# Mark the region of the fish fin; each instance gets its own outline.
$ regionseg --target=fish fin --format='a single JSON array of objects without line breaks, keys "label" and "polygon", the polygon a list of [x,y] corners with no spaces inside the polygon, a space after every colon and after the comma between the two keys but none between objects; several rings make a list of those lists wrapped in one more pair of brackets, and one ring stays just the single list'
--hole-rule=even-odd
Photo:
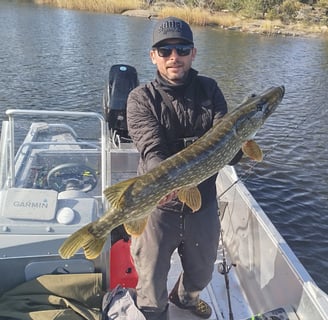
[{"label": "fish fin", "polygon": [[100,255],[103,248],[106,242],[107,238],[102,238],[96,239],[98,238],[93,238],[91,242],[90,240],[84,247],[83,245],[84,253],[86,258],[91,260],[96,258]]},{"label": "fish fin", "polygon": [[138,177],[134,177],[134,178],[129,179],[118,183],[105,189],[104,192],[106,198],[114,208],[119,209],[121,210],[124,206],[125,198],[124,199],[124,194],[129,187],[134,184]]},{"label": "fish fin", "polygon": [[193,187],[189,188],[183,188],[179,189],[178,193],[178,197],[180,201],[184,203],[189,207],[191,208],[193,212],[194,212],[198,211],[201,207],[202,200],[201,199],[201,195],[199,189],[196,187]]},{"label": "fish fin", "polygon": [[245,155],[254,160],[260,162],[263,160],[263,153],[261,149],[258,145],[254,140],[247,140],[249,141],[245,141],[242,145],[242,150]]},{"label": "fish fin", "polygon": [[129,235],[136,236],[137,236],[141,235],[145,228],[148,220],[148,217],[141,219],[126,223],[124,223],[124,227],[126,231]]},{"label": "fish fin", "polygon": [[90,226],[94,223],[90,223],[83,227],[68,237],[64,242],[59,249],[60,256],[64,259],[68,259],[72,257],[80,248],[84,248],[86,259],[95,259],[100,254],[103,247],[106,241],[106,238],[97,239],[94,235],[89,232]]}]

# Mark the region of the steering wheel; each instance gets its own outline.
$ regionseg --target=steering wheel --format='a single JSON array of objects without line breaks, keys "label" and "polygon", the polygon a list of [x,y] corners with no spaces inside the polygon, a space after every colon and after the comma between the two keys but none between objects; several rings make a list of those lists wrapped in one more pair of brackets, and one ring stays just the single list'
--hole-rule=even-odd
[{"label": "steering wheel", "polygon": [[85,165],[77,163],[65,163],[57,166],[50,170],[47,176],[48,187],[59,192],[67,190],[79,190],[84,192],[88,192],[92,190],[96,187],[98,180],[96,172],[91,168]]}]

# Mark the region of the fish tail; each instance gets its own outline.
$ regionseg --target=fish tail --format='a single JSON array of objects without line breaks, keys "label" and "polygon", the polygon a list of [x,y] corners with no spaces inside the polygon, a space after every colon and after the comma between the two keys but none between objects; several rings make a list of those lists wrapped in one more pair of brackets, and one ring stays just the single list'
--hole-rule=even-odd
[{"label": "fish tail", "polygon": [[59,249],[60,256],[64,259],[68,259],[72,257],[80,248],[83,248],[85,255],[87,259],[94,259],[99,256],[106,241],[106,238],[97,238],[89,231],[90,227],[94,223],[89,223],[89,224],[80,229],[67,238],[64,242]]}]

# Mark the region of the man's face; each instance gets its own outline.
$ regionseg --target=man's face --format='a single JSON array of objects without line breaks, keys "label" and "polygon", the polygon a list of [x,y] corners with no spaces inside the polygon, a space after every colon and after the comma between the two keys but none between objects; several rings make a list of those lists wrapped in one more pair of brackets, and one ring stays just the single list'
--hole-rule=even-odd
[{"label": "man's face", "polygon": [[[170,39],[172,40],[167,40],[157,48],[150,51],[150,57],[153,63],[157,65],[157,68],[162,77],[166,79],[169,83],[178,84],[183,83],[186,78],[191,67],[193,61],[196,55],[196,48],[191,48],[192,46],[184,44],[180,41],[176,39]],[[185,55],[181,55],[181,51],[184,54],[189,53]],[[164,54],[166,56],[160,56]],[[174,45],[176,45],[176,49]]]}]

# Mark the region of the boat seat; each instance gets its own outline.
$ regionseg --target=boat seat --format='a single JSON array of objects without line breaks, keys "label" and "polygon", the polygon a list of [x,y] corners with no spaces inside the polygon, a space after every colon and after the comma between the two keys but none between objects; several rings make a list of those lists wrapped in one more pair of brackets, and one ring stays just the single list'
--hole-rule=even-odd
[{"label": "boat seat", "polygon": [[[73,150],[71,149],[76,150],[81,149],[81,146],[78,144],[77,143],[76,139],[73,137],[71,133],[60,133],[62,134],[54,135],[51,138],[51,143],[49,143],[49,149],[52,150]],[[64,144],[57,144],[58,142]],[[71,142],[72,144],[69,143]]]}]

